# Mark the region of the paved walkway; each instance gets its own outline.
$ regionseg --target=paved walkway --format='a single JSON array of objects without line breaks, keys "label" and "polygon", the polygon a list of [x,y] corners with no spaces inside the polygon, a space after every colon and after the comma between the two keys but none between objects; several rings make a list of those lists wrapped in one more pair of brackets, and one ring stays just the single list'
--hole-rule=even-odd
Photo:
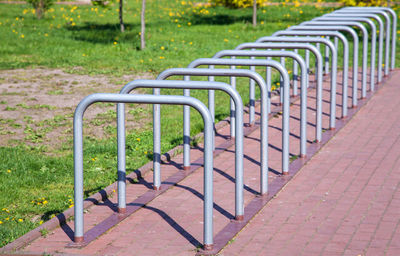
[{"label": "paved walkway", "polygon": [[[389,255],[400,255],[400,185],[400,147],[397,143],[400,133],[400,88],[396,83],[400,78],[400,72],[396,71],[386,83],[347,125],[286,184],[292,176],[281,176],[281,116],[277,115],[269,121],[269,180],[271,194],[264,197],[259,197],[259,128],[248,128],[244,144],[245,188],[245,218],[254,203],[264,199],[270,201],[220,254],[227,255],[268,255],[357,255],[385,253]],[[194,255],[202,243],[203,225],[203,170],[198,160],[202,155],[201,148],[193,148],[192,153],[192,173],[181,171],[182,156],[175,157],[162,167],[163,187],[170,185],[167,179],[172,176],[190,174],[180,182],[160,195],[151,190],[152,173],[143,176],[139,183],[127,185],[128,208],[140,206],[142,196],[150,194],[156,198],[83,248],[66,248],[73,236],[73,220],[44,237],[40,237],[21,250],[21,253],[60,253],[84,255]],[[239,228],[230,222],[234,215],[234,145],[225,139],[229,133],[229,125],[219,130],[216,142],[218,153],[214,165],[214,233],[216,242],[229,227]],[[111,197],[90,208],[85,215],[85,232],[100,229],[111,217],[116,215],[116,197]],[[299,153],[299,102],[295,101],[291,107],[290,152],[294,159]],[[315,90],[310,90],[308,94],[308,131],[307,136],[309,148],[315,147],[315,96]],[[329,105],[329,90],[324,90],[323,127],[328,129]],[[341,91],[338,87],[337,103],[341,103]],[[337,117],[339,122],[341,105],[337,104]],[[280,193],[271,198],[285,183],[286,185]],[[306,161],[297,159],[291,166]],[[328,89],[331,85],[325,81],[324,88]],[[323,135],[329,135],[330,130]]]},{"label": "paved walkway", "polygon": [[400,255],[400,88],[398,71],[390,82],[384,86],[334,138],[315,156],[285,188],[282,192],[265,207],[222,253],[224,255],[366,255],[376,256],[381,255]]}]

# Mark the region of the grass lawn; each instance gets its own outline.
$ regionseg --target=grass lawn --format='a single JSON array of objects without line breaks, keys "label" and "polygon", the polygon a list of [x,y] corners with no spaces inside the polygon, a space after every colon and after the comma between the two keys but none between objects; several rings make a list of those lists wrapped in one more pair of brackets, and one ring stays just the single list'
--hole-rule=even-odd
[{"label": "grass lawn", "polygon": [[[120,81],[117,87],[126,82],[120,76],[127,74],[149,74],[154,77],[165,69],[175,67],[184,67],[197,58],[211,57],[220,50],[235,48],[240,43],[251,42],[262,36],[270,35],[276,31],[323,14],[334,9],[311,6],[274,6],[260,7],[258,11],[258,25],[255,29],[251,24],[252,9],[228,9],[221,7],[211,7],[187,1],[161,0],[148,0],[146,16],[146,38],[147,48],[143,51],[139,50],[140,13],[141,1],[134,0],[125,2],[124,16],[127,30],[123,33],[119,31],[117,3],[113,3],[107,8],[95,6],[54,5],[42,20],[37,20],[30,6],[23,4],[0,4],[0,36],[3,40],[0,46],[0,69],[37,68],[60,68],[67,72],[77,74],[104,75]],[[70,120],[73,109],[65,117],[48,123],[32,122],[21,126],[27,136],[11,146],[0,146],[0,248],[57,214],[72,206],[73,186],[73,166],[71,121],[65,123],[69,128],[67,134],[70,138],[63,145],[49,149],[43,146],[40,139],[32,141],[32,129],[45,127],[41,136],[47,136],[53,128],[65,120]],[[85,194],[89,195],[114,182],[116,178],[116,160],[115,123],[108,126],[108,137],[102,138],[86,137],[84,151],[85,185]],[[127,170],[132,171],[141,166],[152,159],[152,138],[151,123],[145,122],[141,126],[128,131],[127,142]],[[182,108],[169,106],[163,109],[162,126],[163,138],[162,147],[163,153],[181,143]],[[13,120],[1,117],[5,111],[10,110],[17,111],[28,106],[8,106],[7,98],[10,94],[2,91],[0,102],[0,135],[6,124],[17,126]],[[152,108],[144,106],[137,108],[128,108],[131,114],[149,120]],[[227,117],[230,104],[217,104],[216,115],[217,121]],[[248,102],[248,88],[246,79],[238,79],[238,87],[244,102]],[[199,116],[192,110],[192,135],[199,133],[202,129]],[[206,102],[206,92],[193,91],[191,95]],[[217,102],[228,102],[227,96],[221,93],[216,93]],[[113,122],[115,112],[111,111],[104,122]],[[164,94],[176,94],[181,92],[163,91]],[[84,127],[96,125],[92,122]]]}]

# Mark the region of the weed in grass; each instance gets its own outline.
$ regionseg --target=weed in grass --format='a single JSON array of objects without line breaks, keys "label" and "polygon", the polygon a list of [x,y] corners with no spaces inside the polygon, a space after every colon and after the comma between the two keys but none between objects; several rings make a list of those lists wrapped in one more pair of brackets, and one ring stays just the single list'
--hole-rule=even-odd
[{"label": "weed in grass", "polygon": [[48,229],[44,228],[43,228],[39,231],[42,237],[46,238],[49,233],[50,233]]},{"label": "weed in grass", "polygon": [[48,91],[47,94],[50,95],[63,95],[64,93],[64,91],[62,90],[51,90],[53,91]]},{"label": "weed in grass", "polygon": [[7,104],[7,101],[3,100],[2,101],[1,99],[0,104]]},{"label": "weed in grass", "polygon": [[14,111],[18,109],[15,107],[8,106],[3,110],[8,111]]}]

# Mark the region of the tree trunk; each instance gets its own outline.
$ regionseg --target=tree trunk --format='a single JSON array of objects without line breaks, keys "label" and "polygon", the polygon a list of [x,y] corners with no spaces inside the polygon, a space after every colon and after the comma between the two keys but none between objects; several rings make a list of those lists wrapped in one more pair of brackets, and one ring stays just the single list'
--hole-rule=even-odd
[{"label": "tree trunk", "polygon": [[146,1],[144,0],[142,0],[142,4],[141,17],[141,32],[140,36],[141,42],[141,48],[142,50],[145,49],[145,11]]},{"label": "tree trunk", "polygon": [[121,32],[124,32],[125,30],[123,19],[123,0],[119,0],[119,14],[120,28]]},{"label": "tree trunk", "polygon": [[38,4],[35,9],[36,14],[37,18],[37,19],[41,19],[43,17],[44,13],[44,4],[43,0],[42,0],[38,2]]},{"label": "tree trunk", "polygon": [[253,14],[252,18],[253,26],[255,27],[257,24],[257,0],[253,0]]}]

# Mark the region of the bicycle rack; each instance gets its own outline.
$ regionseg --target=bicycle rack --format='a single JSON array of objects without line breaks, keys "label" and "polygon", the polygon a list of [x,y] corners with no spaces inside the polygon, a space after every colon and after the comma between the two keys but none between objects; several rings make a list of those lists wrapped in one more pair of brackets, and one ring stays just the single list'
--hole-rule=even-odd
[{"label": "bicycle rack", "polygon": [[[208,110],[204,104],[195,98],[182,96],[138,95],[131,95],[100,93],[87,96],[78,104],[74,114],[74,194],[75,204],[74,212],[75,216],[74,223],[75,227],[74,236],[74,242],[78,244],[84,244],[83,199],[83,116],[86,109],[92,104],[98,102],[130,103],[161,104],[187,105],[192,107],[199,111],[202,116],[204,124],[204,232],[203,236],[204,240],[204,248],[208,250],[212,249],[213,243],[213,163],[212,140],[212,135],[213,125],[211,116]],[[125,178],[126,175],[118,173],[118,179]]]},{"label": "bicycle rack", "polygon": [[394,10],[388,7],[348,7],[340,9],[344,11],[351,10],[381,10],[386,11],[390,13],[393,19],[392,26],[392,42],[391,61],[391,69],[393,70],[395,67],[395,62],[396,42],[396,38],[397,32],[396,34],[397,26],[397,15],[394,11]]},{"label": "bicycle rack", "polygon": [[[354,17],[356,18],[347,17],[349,18],[344,18],[332,16],[322,16],[324,17],[319,17],[312,20],[319,21],[346,21],[355,22],[353,21],[367,23],[371,28],[371,41],[370,68],[370,90],[374,92],[375,80],[375,67],[376,45],[376,27],[374,23],[370,19],[366,18],[360,18]],[[368,54],[366,49],[364,49],[365,41],[364,39],[366,35],[364,32],[364,31],[360,26],[360,28],[363,32],[364,37],[363,36],[363,80],[366,84],[367,68]],[[366,96],[366,92],[365,90],[364,97]],[[350,22],[349,24],[351,26],[353,26]],[[365,33],[368,31],[366,30],[365,29]],[[359,25],[354,25],[354,26],[358,26]],[[365,72],[364,70],[365,67]]]},{"label": "bicycle rack", "polygon": [[[286,37],[280,37],[283,36],[331,36],[335,38],[339,38],[343,45],[343,65],[344,69],[342,79],[343,77],[342,88],[343,86],[342,105],[342,117],[347,117],[347,101],[348,95],[347,97],[348,80],[347,82],[348,76],[348,69],[349,63],[348,65],[349,53],[349,44],[347,40],[344,35],[338,32],[330,31],[309,31],[283,30],[275,32],[272,36],[280,36],[277,38],[282,38],[282,41],[287,40]],[[293,37],[294,40],[314,40],[312,39],[319,40],[323,38],[316,37]],[[353,83],[357,84],[357,80],[353,78]]]},{"label": "bicycle rack", "polygon": [[[382,64],[383,54],[382,56],[383,50],[383,43],[384,29],[384,25],[382,20],[378,15],[374,14],[356,14],[348,13],[350,14],[334,12],[333,13],[327,14],[322,17],[336,17],[347,18],[350,20],[355,19],[353,20],[360,19],[359,22],[363,18],[368,18],[373,19],[377,21],[379,26],[379,30],[378,49],[378,62],[377,66],[378,66],[377,70],[378,78],[378,82],[382,82],[382,75],[383,69]],[[375,36],[376,37],[377,36],[373,34],[373,36]]]},{"label": "bicycle rack", "polygon": [[[289,28],[289,30],[296,30],[317,31],[332,31],[341,30],[349,32],[353,37],[353,85],[352,106],[355,107],[357,106],[357,102],[358,76],[358,48],[359,42],[358,37],[355,31],[351,28],[344,26],[333,26],[329,27],[323,26],[307,26],[303,25],[305,26],[294,26]],[[347,93],[346,91],[346,95],[347,97]]]},{"label": "bicycle rack", "polygon": [[[300,156],[305,158],[306,154],[306,139],[307,141],[306,132],[306,123],[307,119],[306,115],[307,107],[307,87],[305,78],[306,74],[306,68],[305,63],[301,56],[295,53],[286,51],[256,51],[234,50],[224,50],[215,54],[213,58],[221,58],[227,56],[237,56],[260,57],[279,57],[283,56],[286,57],[290,57],[297,61],[301,67],[302,72],[301,91],[301,114],[300,121],[301,125],[300,134]],[[255,45],[255,43],[250,43],[250,48],[252,48],[251,45]],[[241,48],[242,45],[240,45],[236,48]],[[254,105],[253,107],[253,115],[254,113]],[[267,107],[270,108],[270,106]]]},{"label": "bicycle rack", "polygon": [[[284,97],[283,106],[282,131],[282,174],[288,174],[289,160],[289,107],[290,103],[289,88],[289,83],[290,79],[287,71],[280,63],[276,61],[260,60],[236,59],[228,59],[206,58],[201,58],[191,62],[188,66],[189,68],[193,68],[197,67],[201,65],[219,65],[242,66],[270,66],[278,70],[283,78],[283,86],[284,88],[283,93]],[[232,118],[231,123],[232,125]]]},{"label": "bicycle rack", "polygon": [[[377,14],[381,15],[385,18],[386,22],[386,31],[385,52],[385,75],[388,75],[389,71],[389,59],[390,37],[390,27],[391,21],[388,15],[384,10],[380,9],[349,9],[345,8],[347,9],[342,9],[335,11],[338,13],[350,13],[348,14],[354,13],[359,14],[363,13],[370,14]],[[392,38],[392,60],[391,58],[392,65],[391,63],[393,69],[394,68],[395,58],[395,40],[394,42]],[[396,35],[395,30],[396,32],[397,27],[392,27],[392,34]],[[397,18],[395,14],[394,16],[393,23],[397,23]],[[396,38],[396,36],[393,37]]]},{"label": "bicycle rack", "polygon": [[[189,88],[194,89],[207,90],[211,89],[225,91],[231,98],[237,107],[236,118],[236,124],[239,128],[236,130],[235,143],[235,167],[236,187],[235,191],[236,219],[241,221],[243,218],[243,139],[243,105],[242,100],[237,91],[227,84],[219,82],[187,81],[159,80],[135,80],[127,84],[121,89],[120,94],[126,94],[136,88],[154,88],[185,89]],[[156,155],[154,162],[155,168],[153,173],[154,185],[154,190],[159,190],[161,185],[160,176],[160,158],[161,154],[160,147],[160,142],[161,138],[160,133],[160,121],[153,117],[154,121],[153,131],[154,133],[154,143],[153,147],[158,151],[153,153]],[[125,154],[125,123],[124,125],[125,115],[124,104],[118,104],[117,110],[118,116],[118,152],[121,152],[121,156],[124,158]],[[122,171],[125,173],[125,165],[121,164]],[[125,208],[125,205],[122,205],[118,208]]]},{"label": "bicycle rack", "polygon": [[[168,69],[159,74],[157,78],[159,80],[164,80],[169,77],[178,75],[182,76],[230,76],[247,77],[251,79],[257,83],[260,89],[261,98],[260,139],[260,194],[265,194],[268,190],[268,112],[268,89],[266,84],[263,78],[257,73],[253,71],[240,69],[216,69],[208,68],[210,69],[196,68],[171,68],[173,69]],[[213,118],[214,116],[213,112],[210,111]],[[155,152],[161,152],[158,148]],[[209,110],[211,105],[209,100]]]},{"label": "bicycle rack", "polygon": [[363,36],[362,58],[362,80],[361,87],[362,89],[361,98],[365,98],[366,96],[367,78],[367,72],[368,50],[368,33],[365,27],[361,23],[357,22],[353,22],[331,21],[317,21],[311,20],[313,21],[305,22],[304,22],[299,25],[313,26],[317,26],[321,25],[330,27],[345,26],[349,27],[356,26],[362,30]]}]

